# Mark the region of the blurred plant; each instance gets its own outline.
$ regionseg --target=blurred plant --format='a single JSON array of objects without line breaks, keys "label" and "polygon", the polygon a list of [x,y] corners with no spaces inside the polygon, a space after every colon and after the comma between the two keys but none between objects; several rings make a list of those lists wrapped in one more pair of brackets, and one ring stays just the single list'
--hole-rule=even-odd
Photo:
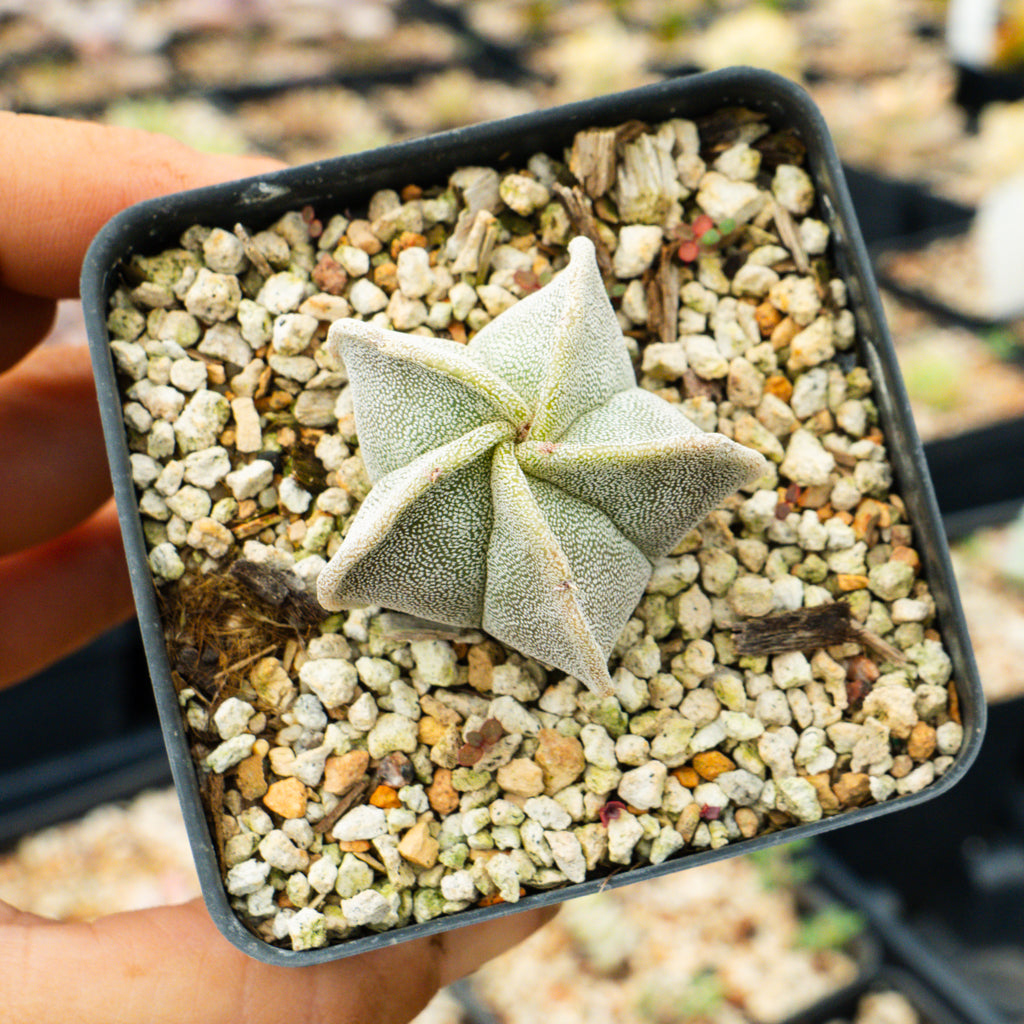
[{"label": "blurred plant", "polygon": [[964,374],[961,362],[946,353],[922,350],[905,354],[901,361],[901,368],[910,398],[940,411],[949,411],[956,406],[962,396],[962,382],[969,378]]},{"label": "blurred plant", "polygon": [[636,1007],[639,1017],[657,1024],[673,1024],[684,1021],[690,1024],[711,1018],[725,998],[724,986],[718,975],[712,970],[702,970],[681,986],[651,986],[641,996]]},{"label": "blurred plant", "polygon": [[622,903],[613,892],[600,892],[593,895],[565,903],[559,914],[558,922],[570,937],[584,968],[593,975],[612,978],[628,968],[630,957],[643,938],[624,914]]},{"label": "blurred plant", "polygon": [[196,98],[181,98],[170,100],[158,97],[136,99],[126,99],[113,104],[105,111],[104,120],[108,123],[168,135],[202,152],[236,154],[254,152],[255,148],[235,123],[207,101]]},{"label": "blurred plant", "polygon": [[1021,353],[1021,342],[1017,335],[1012,329],[1005,327],[995,327],[985,332],[982,337],[985,344],[998,359],[1006,360]]},{"label": "blurred plant", "polygon": [[804,884],[814,877],[816,869],[810,854],[811,847],[809,840],[798,840],[783,846],[759,850],[746,855],[757,870],[762,887],[767,890]]},{"label": "blurred plant", "polygon": [[796,939],[797,946],[818,951],[842,949],[863,932],[866,922],[862,914],[853,909],[836,904],[831,904],[802,920]]}]

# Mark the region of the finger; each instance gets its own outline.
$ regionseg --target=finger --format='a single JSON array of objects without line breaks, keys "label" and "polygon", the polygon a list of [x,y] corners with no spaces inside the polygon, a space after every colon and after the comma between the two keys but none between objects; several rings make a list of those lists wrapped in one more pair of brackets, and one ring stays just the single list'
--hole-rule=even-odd
[{"label": "finger", "polygon": [[[520,913],[488,923],[314,967],[291,968],[266,965],[247,958],[217,932],[199,900],[178,906],[114,915],[89,925],[73,924],[38,929],[25,917],[0,924],[0,984],[5,992],[5,1007],[15,1020],[75,1021],[79,1024],[109,1023],[113,1006],[120,1024],[192,1021],[261,1024],[296,1018],[311,1024],[355,1020],[389,1024],[410,1020],[446,979],[453,964],[463,973],[524,938],[553,914],[553,910]],[[49,978],[64,978],[59,1008],[55,1007]]]},{"label": "finger", "polygon": [[2,336],[0,343],[0,373],[17,363],[29,350],[45,338],[53,326],[56,314],[56,303],[52,300],[22,294],[0,285],[0,308],[3,312],[3,319],[0,325]]},{"label": "finger", "polygon": [[559,908],[550,906],[536,910],[515,913],[495,921],[462,930],[443,933],[441,937],[444,945],[441,976],[441,985],[447,985],[475,971],[483,964],[522,941],[553,918]]},{"label": "finger", "polygon": [[3,497],[3,514],[0,518],[0,556],[27,549],[64,533],[97,509],[110,494],[111,486],[88,352],[84,346],[41,347],[0,378],[0,493]]},{"label": "finger", "polygon": [[131,616],[133,604],[115,507],[112,498],[88,519],[54,540],[0,559],[0,687],[27,678]]},{"label": "finger", "polygon": [[76,296],[82,260],[89,243],[101,226],[118,211],[142,199],[281,168],[280,162],[262,158],[198,153],[170,138],[136,130],[42,116],[0,112],[0,152],[18,154],[17,159],[0,161],[0,193],[9,209],[18,211],[18,216],[0,218],[0,283],[26,294],[55,298]]}]

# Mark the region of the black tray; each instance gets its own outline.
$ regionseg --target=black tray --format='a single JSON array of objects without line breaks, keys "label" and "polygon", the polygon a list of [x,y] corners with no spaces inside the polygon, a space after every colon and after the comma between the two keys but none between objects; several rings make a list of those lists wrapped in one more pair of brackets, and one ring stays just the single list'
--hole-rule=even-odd
[{"label": "black tray", "polygon": [[845,165],[844,172],[864,240],[870,250],[891,240],[915,235],[924,231],[963,225],[974,216],[974,208],[935,194],[923,183],[890,178],[866,169]]},{"label": "black tray", "polygon": [[[943,948],[925,939],[908,909],[901,892],[896,886],[880,880],[877,875],[863,872],[855,853],[852,858],[825,842],[816,848],[815,857],[822,881],[863,914],[883,947],[885,962],[912,976],[921,991],[927,992],[937,1007],[946,1009],[952,1019],[979,1024],[1007,1024],[1007,1020],[1020,1019],[1019,1006],[1022,992],[1019,973],[1008,978],[993,975],[986,979],[965,969],[963,954],[972,952],[967,948]],[[1000,999],[1004,1004],[1016,999],[1016,1012],[999,1007]],[[893,852],[893,863],[906,852],[898,846]],[[922,859],[919,854],[916,863],[920,869]],[[949,877],[947,884],[955,884],[956,880]]]},{"label": "black tray", "polygon": [[992,102],[1013,102],[1024,98],[1024,69],[1013,71],[991,69],[959,63],[955,64],[957,79],[954,100],[967,113],[970,125],[976,128],[977,120],[983,108]]},{"label": "black tray", "polygon": [[171,773],[163,745],[137,624],[133,621],[114,630],[32,678],[0,693],[0,720],[3,724],[4,743],[0,753],[0,847],[25,834],[77,815],[102,802],[127,797],[148,786],[168,783]]},{"label": "black tray", "polygon": [[1024,417],[1017,417],[946,438],[930,441],[923,447],[935,487],[938,503],[944,519],[948,539],[952,541],[967,536],[976,529],[1009,522],[1024,504]]},{"label": "black tray", "polygon": [[826,837],[822,845],[842,863],[825,869],[830,881],[853,890],[881,889],[891,895],[878,901],[878,921],[888,941],[915,950],[940,983],[955,989],[974,987],[992,1009],[1019,1019],[1024,1013],[1024,855],[1024,697],[991,705],[988,734],[978,757],[959,787],[926,806],[918,807],[878,828],[876,823]]},{"label": "black tray", "polygon": [[[233,942],[253,956],[273,963],[297,965],[321,962],[593,892],[606,885],[625,884],[886,815],[935,797],[958,782],[976,755],[984,728],[985,706],[968,641],[937,507],[862,239],[859,233],[839,161],[821,116],[801,87],[776,75],[745,67],[665,82],[624,93],[449,132],[377,150],[142,203],[118,215],[98,235],[85,259],[81,287],[113,479],[140,620],[170,758],[208,907],[216,923]],[[875,397],[902,496],[906,503],[959,687],[965,739],[955,764],[933,785],[915,794],[740,843],[552,891],[528,894],[516,905],[501,904],[311,951],[295,952],[268,945],[245,929],[227,902],[170,673],[131,477],[119,397],[106,328],[107,300],[117,283],[118,265],[131,253],[156,251],[174,243],[193,222],[230,227],[240,219],[256,229],[285,213],[313,203],[322,215],[337,209],[358,209],[376,189],[404,186],[412,176],[421,185],[445,181],[455,166],[487,164],[506,167],[544,149],[560,153],[582,127],[618,124],[637,117],[649,122],[694,115],[732,105],[745,105],[767,112],[776,123],[796,127],[808,149],[808,169],[819,185],[822,211],[832,230],[834,256],[859,321],[860,356],[875,384]]]},{"label": "black tray", "polygon": [[[1024,319],[1024,311],[1002,315],[987,315],[970,312],[943,300],[941,296],[903,283],[887,267],[886,257],[899,253],[925,250],[932,243],[951,239],[968,238],[973,222],[972,215],[959,221],[952,221],[898,237],[891,237],[872,246],[870,250],[878,283],[902,299],[932,314],[941,320],[962,326],[974,332],[983,333],[997,329],[1012,327]],[[1016,361],[1024,358],[1024,349],[1010,357]]]}]

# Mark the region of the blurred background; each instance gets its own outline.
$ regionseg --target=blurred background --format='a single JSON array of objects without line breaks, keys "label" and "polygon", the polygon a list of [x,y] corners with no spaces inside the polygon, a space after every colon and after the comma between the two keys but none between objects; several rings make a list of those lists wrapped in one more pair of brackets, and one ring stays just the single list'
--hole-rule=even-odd
[{"label": "blurred background", "polygon": [[[430,1018],[581,1021],[783,1021],[871,974],[882,960],[909,970],[954,956],[960,1019],[1024,1021],[1024,347],[1024,2],[989,0],[303,0],[0,0],[0,108],[126,125],[167,133],[199,149],[270,154],[296,164],[636,86],[670,76],[742,63],[775,71],[806,86],[832,130],[875,267],[914,413],[932,470],[993,726],[978,765],[952,794],[915,812],[839,833],[822,851],[784,851],[756,862],[742,858],[571,904],[552,927],[461,991],[462,1004],[444,996]],[[135,627],[130,624],[24,686],[0,694],[0,898],[51,917],[78,918],[187,898],[199,891],[166,764]],[[804,885],[812,863],[832,881],[833,896],[861,905],[809,911]],[[64,303],[55,340],[84,343],[79,309]],[[45,711],[57,701],[82,709],[58,734]],[[536,1005],[515,998],[525,972],[538,979]],[[848,1002],[827,1012],[886,1015]],[[943,851],[922,870],[925,845]]]}]

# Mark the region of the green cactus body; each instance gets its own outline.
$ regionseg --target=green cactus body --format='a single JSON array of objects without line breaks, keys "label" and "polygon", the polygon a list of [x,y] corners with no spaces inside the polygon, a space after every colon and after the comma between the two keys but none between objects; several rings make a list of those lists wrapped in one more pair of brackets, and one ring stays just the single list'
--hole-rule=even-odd
[{"label": "green cactus body", "polygon": [[581,680],[593,692],[610,693],[607,656],[643,594],[655,558],[665,554],[722,499],[764,473],[763,457],[721,435],[703,432],[670,403],[637,386],[625,343],[600,275],[591,241],[580,236],[569,243],[570,265],[547,285],[496,317],[465,346],[449,340],[402,334],[349,318],[333,324],[327,345],[348,367],[362,456],[373,484],[341,547],[318,578],[318,600],[331,612],[372,603],[453,626],[481,627],[503,643]]}]

